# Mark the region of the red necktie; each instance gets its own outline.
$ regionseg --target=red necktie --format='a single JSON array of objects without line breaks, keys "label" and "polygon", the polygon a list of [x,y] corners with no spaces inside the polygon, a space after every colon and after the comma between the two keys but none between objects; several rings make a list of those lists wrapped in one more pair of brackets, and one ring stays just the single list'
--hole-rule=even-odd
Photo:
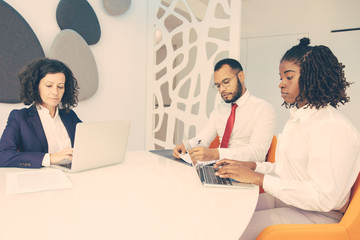
[{"label": "red necktie", "polygon": [[231,112],[227,121],[227,122],[224,134],[222,138],[222,139],[221,143],[220,148],[227,148],[229,143],[230,138],[234,123],[235,119],[235,112],[238,105],[235,102],[232,106]]}]

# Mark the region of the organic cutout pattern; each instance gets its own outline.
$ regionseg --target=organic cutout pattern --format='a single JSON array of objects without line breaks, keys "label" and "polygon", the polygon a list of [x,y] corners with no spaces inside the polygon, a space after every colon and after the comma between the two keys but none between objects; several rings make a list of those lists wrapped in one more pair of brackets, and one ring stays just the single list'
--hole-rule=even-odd
[{"label": "organic cutout pattern", "polygon": [[153,83],[154,87],[153,94],[153,145],[155,149],[168,149],[181,142],[184,133],[191,139],[205,124],[212,109],[208,109],[214,102],[216,91],[211,89],[214,64],[221,59],[229,56],[230,22],[230,1],[218,0],[161,0],[156,12],[154,28],[155,44],[153,54],[155,55],[153,73],[154,78]]}]

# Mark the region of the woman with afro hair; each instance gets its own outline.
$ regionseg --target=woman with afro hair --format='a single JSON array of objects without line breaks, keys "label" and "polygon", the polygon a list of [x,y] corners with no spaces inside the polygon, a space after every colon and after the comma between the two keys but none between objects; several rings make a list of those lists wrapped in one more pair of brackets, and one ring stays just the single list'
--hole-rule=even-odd
[{"label": "woman with afro hair", "polygon": [[340,221],[349,202],[350,191],[358,175],[360,168],[360,138],[359,133],[349,120],[336,108],[350,101],[345,89],[350,86],[344,75],[343,66],[327,46],[309,46],[310,42],[309,38],[302,38],[299,44],[289,49],[281,59],[279,69],[280,79],[279,88],[284,101],[283,105],[290,110],[290,117],[278,139],[275,158],[275,163],[266,162],[262,163],[236,161],[227,159],[221,160],[214,165],[220,177],[231,178],[241,182],[252,183],[263,187],[266,193],[260,194],[255,212],[247,228],[240,239],[254,240],[262,230],[268,226],[276,224],[295,224],[336,223]]}]

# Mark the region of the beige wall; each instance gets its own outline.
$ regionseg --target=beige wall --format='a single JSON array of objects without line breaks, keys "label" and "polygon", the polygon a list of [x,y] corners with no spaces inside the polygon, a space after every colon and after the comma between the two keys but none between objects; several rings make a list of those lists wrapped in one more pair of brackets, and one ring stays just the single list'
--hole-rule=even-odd
[{"label": "beige wall", "polygon": [[282,102],[278,88],[279,80],[278,67],[280,59],[287,49],[296,44],[301,37],[306,36],[310,38],[313,45],[328,45],[342,63],[346,65],[345,71],[348,81],[356,83],[349,88],[348,93],[351,98],[351,102],[340,108],[360,130],[360,115],[357,110],[360,106],[360,73],[357,69],[360,65],[360,30],[340,33],[331,33],[331,30],[354,28],[360,28],[360,1],[356,0],[283,0],[243,0],[242,21],[241,61],[245,69],[247,87],[251,93],[259,97],[264,98],[273,104],[278,114],[278,119],[276,129],[276,134],[280,132],[289,115],[287,110],[280,106]]},{"label": "beige wall", "polygon": [[[358,56],[360,55],[360,39],[359,32],[335,33],[329,33],[333,29],[360,27],[360,1],[355,0],[243,0],[242,25],[241,61],[245,68],[247,85],[251,92],[255,95],[266,99],[274,104],[279,115],[277,132],[281,131],[282,127],[288,116],[287,111],[280,107],[281,99],[277,88],[278,80],[278,62],[285,50],[297,43],[297,39],[302,36],[309,36],[314,44],[325,44],[330,46],[339,58],[346,66],[345,70],[348,76],[348,80],[356,83],[348,91],[353,101],[342,109],[360,129],[360,117],[358,111],[360,103],[359,94],[360,77],[357,69],[360,65]],[[120,119],[128,119],[132,121],[128,149],[145,149],[147,55],[147,5],[151,4],[153,0],[132,0],[132,5],[128,12],[121,16],[111,17],[105,11],[100,0],[89,0],[99,19],[102,33],[102,37],[99,43],[90,47],[96,59],[98,66],[100,83],[98,91],[92,98],[80,103],[75,110],[83,121],[90,121]],[[34,0],[30,1],[16,0],[5,0],[20,12],[32,27],[47,54],[55,35],[59,32],[55,17],[56,8],[58,1]],[[11,109],[24,107],[20,104],[0,104],[0,134],[5,126],[8,115]]]}]

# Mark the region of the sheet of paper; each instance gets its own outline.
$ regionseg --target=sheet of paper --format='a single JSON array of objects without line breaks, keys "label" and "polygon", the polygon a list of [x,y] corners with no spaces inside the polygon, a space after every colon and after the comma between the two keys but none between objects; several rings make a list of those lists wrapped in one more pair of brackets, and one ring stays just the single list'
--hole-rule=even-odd
[{"label": "sheet of paper", "polygon": [[[186,154],[180,154],[181,158],[182,159],[187,162],[187,163],[192,164],[192,161],[190,156],[187,152]],[[216,160],[211,160],[213,161],[197,161],[197,164],[206,165],[208,165],[216,162]]]},{"label": "sheet of paper", "polygon": [[[193,148],[187,138],[184,132],[183,137],[182,141],[187,152],[186,154],[180,154],[181,159],[188,163],[192,165],[192,161],[190,155],[188,153],[189,150]],[[211,161],[197,161],[197,164],[206,165],[208,165],[216,162],[218,160],[213,160]],[[201,140],[198,140],[198,144],[199,143],[197,146],[201,146],[202,145],[198,145],[201,143]]]},{"label": "sheet of paper", "polygon": [[190,156],[187,152],[186,154],[180,154],[181,159],[182,159],[186,162],[190,164],[192,164],[192,161]]},{"label": "sheet of paper", "polygon": [[6,194],[16,194],[34,192],[42,191],[60,189],[70,188],[74,187],[63,171],[57,169],[49,168],[44,169],[16,172],[6,173]]}]

